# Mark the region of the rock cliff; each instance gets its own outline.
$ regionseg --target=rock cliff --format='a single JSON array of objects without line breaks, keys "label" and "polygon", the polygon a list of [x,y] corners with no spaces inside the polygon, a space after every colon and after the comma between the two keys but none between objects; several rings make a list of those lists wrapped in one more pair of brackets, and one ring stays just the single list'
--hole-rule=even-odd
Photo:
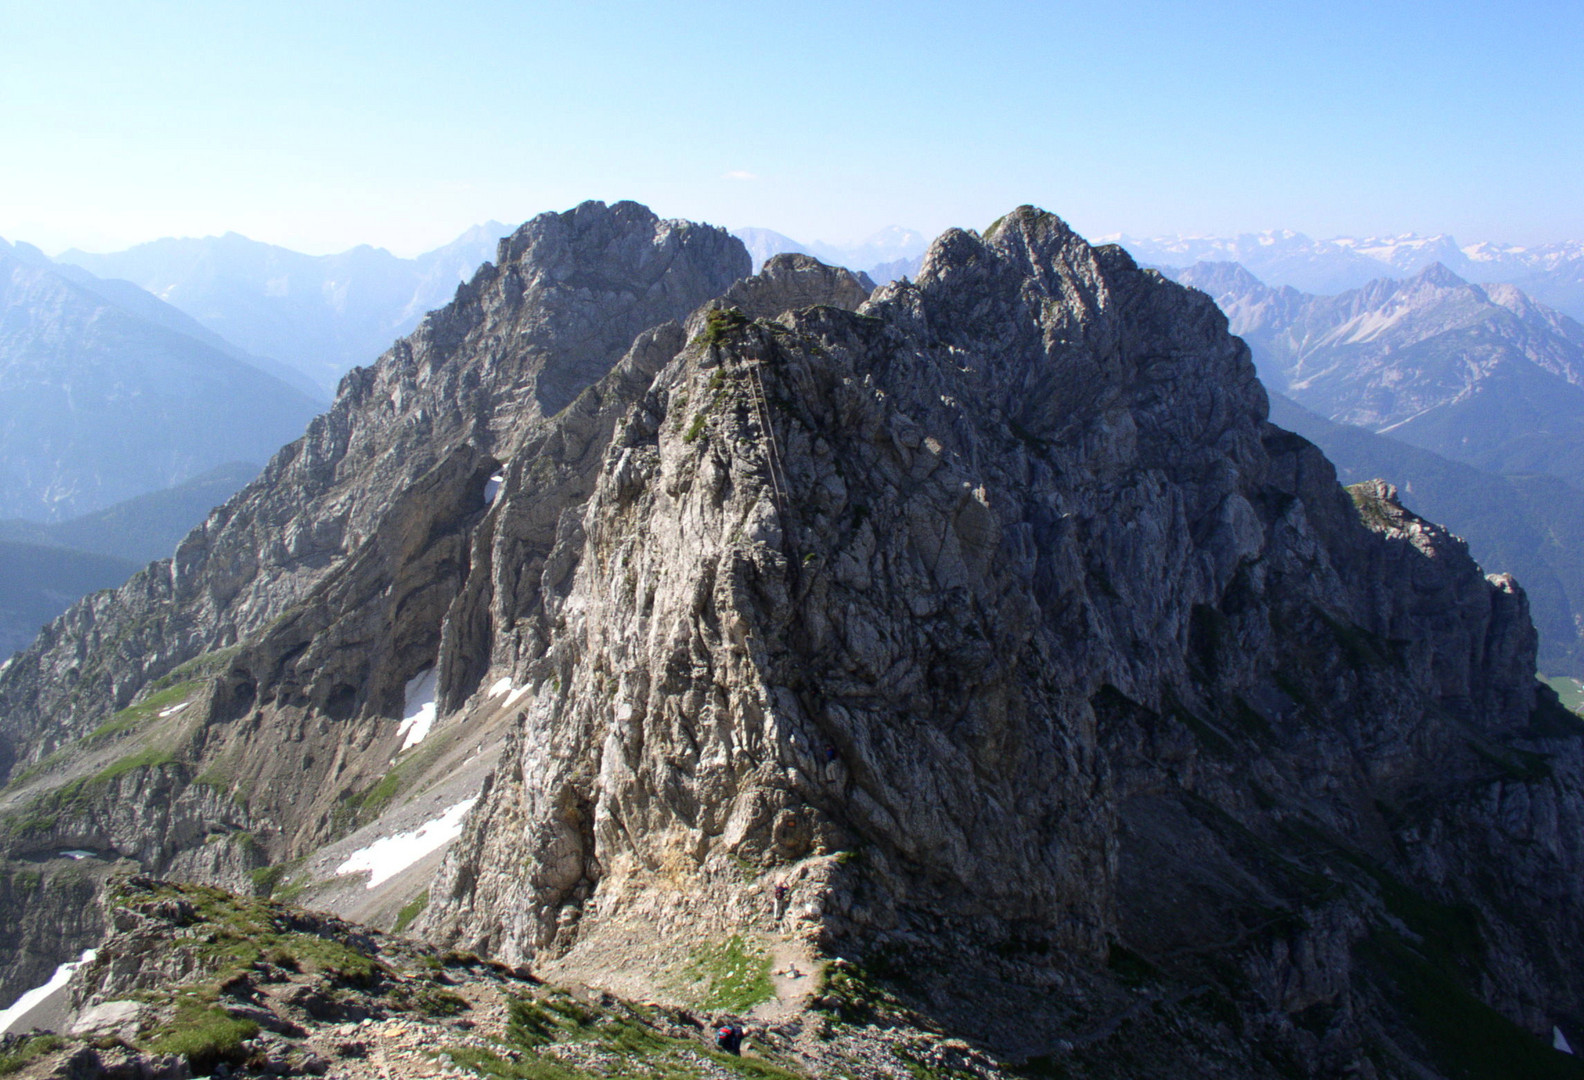
[{"label": "rock cliff", "polygon": [[0,673],[0,770],[19,755],[35,758],[103,712],[123,707],[144,684],[198,655],[234,645],[278,618],[406,511],[400,497],[425,477],[458,483],[429,526],[440,531],[484,509],[483,486],[513,442],[607,371],[639,332],[681,317],[747,274],[749,262],[739,243],[721,230],[658,218],[638,205],[588,203],[564,214],[544,214],[501,242],[497,265],[486,264],[451,305],[432,314],[376,364],[347,374],[332,409],[312,422],[306,436],[282,449],[258,478],[185,539],[172,561],[156,563],[121,590],[78,605]]},{"label": "rock cliff", "polygon": [[[14,781],[11,856],[67,843],[86,829],[155,872],[246,882],[332,843],[399,791],[419,793],[498,732],[506,747],[429,890],[417,930],[434,940],[641,996],[676,997],[678,968],[708,940],[793,941],[849,959],[841,986],[885,984],[936,1023],[1056,1076],[1490,1075],[1563,1060],[1540,1039],[1584,1025],[1579,974],[1583,725],[1534,682],[1535,636],[1517,583],[1483,575],[1457,538],[1409,513],[1386,484],[1344,489],[1314,446],[1270,424],[1248,351],[1213,303],[1025,206],[978,234],[953,230],[934,243],[916,279],[879,288],[800,256],[776,258],[751,280],[740,244],[623,204],[537,219],[502,245],[501,259],[371,370],[350,375],[334,410],[182,546],[175,563],[69,615],[0,677],[9,745],[50,776],[49,749],[81,762],[77,786]],[[144,849],[105,820],[130,821],[111,787],[154,782],[201,825]],[[396,722],[429,672],[437,731],[417,750]],[[132,763],[94,746],[126,729],[161,753]],[[90,727],[127,702],[146,713]],[[170,698],[137,697],[159,675]]]}]

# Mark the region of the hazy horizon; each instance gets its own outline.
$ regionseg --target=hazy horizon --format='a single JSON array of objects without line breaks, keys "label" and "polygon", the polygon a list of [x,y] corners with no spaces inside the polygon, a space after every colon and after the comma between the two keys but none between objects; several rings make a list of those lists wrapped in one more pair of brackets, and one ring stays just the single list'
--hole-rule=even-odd
[{"label": "hazy horizon", "polygon": [[[1285,232],[1301,235],[1319,244],[1339,240],[1388,239],[1449,237],[1461,247],[1485,244],[1534,247],[1584,242],[1584,236],[1561,236],[1520,244],[1500,236],[1467,237],[1444,230],[1421,233],[1390,231],[1371,234],[1316,235],[1279,227],[1264,229],[1245,229],[1220,233],[1175,231],[1146,234],[1128,230],[1080,234],[1092,242],[1183,240],[1229,240]],[[372,248],[405,260],[428,254],[491,222],[481,221],[465,227],[457,233],[430,246],[402,251],[371,241],[358,241],[345,246],[313,250],[295,247],[229,229],[202,235],[168,235],[151,237],[120,246],[92,249],[74,245],[49,249],[26,237],[0,233],[0,242],[22,243],[39,249],[54,262],[73,252],[89,255],[117,254],[143,245],[163,241],[202,241],[236,235],[251,242],[271,245],[314,257],[339,255],[361,248]],[[830,239],[823,236],[800,236],[763,224],[746,223],[720,226],[735,234],[752,229],[769,230],[805,246],[835,248],[857,248],[892,228],[910,228],[904,222],[889,222],[861,236]],[[517,222],[495,221],[505,229],[504,237],[536,214]],[[953,227],[981,229],[991,221],[956,223]],[[922,232],[926,247],[939,233]],[[661,217],[679,217],[653,207]],[[569,206],[537,213],[567,211]],[[1042,206],[1061,217],[1060,212]]]},{"label": "hazy horizon", "polygon": [[1018,203],[1041,204],[1087,235],[1219,235],[1290,229],[1315,237],[1450,233],[1460,239],[1529,244],[1584,238],[1584,144],[1572,135],[1584,98],[1576,70],[1584,8],[1560,2],[1371,5],[1350,0],[1312,11],[1243,1],[1210,7],[1158,0],[1111,11],[1077,3],[1021,4],[800,5],[795,13],[710,2],[674,6],[487,3],[441,13],[419,3],[233,9],[194,3],[119,8],[0,0],[0,30],[12,47],[0,76],[0,235],[51,250],[115,251],[161,237],[236,233],[316,255],[367,243],[405,256],[436,248],[482,220],[514,223],[589,199],[636,199],[667,216],[770,229],[806,241],[847,244],[894,223],[934,235],[950,225],[982,226]]}]

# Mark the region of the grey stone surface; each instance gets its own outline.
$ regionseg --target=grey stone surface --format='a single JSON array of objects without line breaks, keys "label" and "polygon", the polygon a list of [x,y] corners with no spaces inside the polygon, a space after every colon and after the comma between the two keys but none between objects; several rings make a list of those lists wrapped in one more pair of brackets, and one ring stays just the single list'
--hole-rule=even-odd
[{"label": "grey stone surface", "polygon": [[313,421],[305,437],[283,448],[256,479],[185,539],[172,560],[153,564],[116,593],[87,598],[47,628],[33,647],[0,668],[0,770],[9,771],[16,758],[35,759],[99,722],[151,680],[187,660],[255,634],[296,604],[343,562],[372,547],[372,537],[399,529],[400,495],[425,477],[454,480],[452,515],[480,513],[484,480],[521,435],[611,368],[640,331],[682,316],[747,273],[749,261],[740,244],[721,230],[658,218],[635,203],[587,203],[563,214],[541,215],[501,242],[498,265],[485,265],[457,296],[372,366],[348,373],[333,408]]},{"label": "grey stone surface", "polygon": [[[11,737],[32,756],[85,730],[119,676],[125,696],[185,656],[235,641],[167,763],[128,768],[112,790],[8,835],[12,856],[92,830],[155,870],[214,879],[245,874],[244,831],[273,862],[313,853],[388,774],[404,792],[396,725],[404,680],[435,664],[445,724],[509,723],[508,747],[432,885],[418,930],[440,942],[663,992],[665,971],[715,934],[791,934],[880,970],[900,971],[932,1021],[1011,1055],[1057,1055],[1073,1075],[1114,1075],[1085,1054],[1145,1054],[1134,1075],[1276,1075],[1297,1061],[1312,1075],[1375,1074],[1383,1030],[1416,1070],[1441,1068],[1383,955],[1421,964],[1532,1033],[1581,1022],[1583,727],[1533,681],[1535,640],[1521,588],[1481,572],[1460,540],[1409,512],[1388,484],[1344,489],[1311,443],[1273,426],[1248,353],[1209,298],[1140,269],[1117,247],[1091,247],[1053,216],[1022,207],[980,235],[952,230],[931,247],[915,282],[886,285],[860,304],[863,283],[795,258],[737,285],[747,256],[717,232],[655,220],[637,207],[587,207],[524,227],[478,283],[371,371],[350,375],[336,411],[194,537],[165,579],[169,607],[140,606],[136,591],[76,613],[0,681]],[[186,642],[133,672],[122,641]],[[72,655],[108,673],[64,687]]]}]

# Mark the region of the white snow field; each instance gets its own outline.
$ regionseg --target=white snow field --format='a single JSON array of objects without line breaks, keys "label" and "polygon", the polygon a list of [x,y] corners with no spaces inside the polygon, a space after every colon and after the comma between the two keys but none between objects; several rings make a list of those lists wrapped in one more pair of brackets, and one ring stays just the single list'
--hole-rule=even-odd
[{"label": "white snow field", "polygon": [[0,1012],[0,1034],[7,1032],[10,1026],[36,1007],[52,994],[66,985],[77,968],[97,957],[97,950],[89,949],[83,953],[79,960],[60,964],[46,983],[25,992],[9,1007]]},{"label": "white snow field", "polygon": [[422,742],[430,732],[436,717],[436,696],[437,668],[429,668],[415,676],[406,684],[404,716],[397,734],[407,735],[400,749],[404,751]]},{"label": "white snow field", "polygon": [[477,801],[476,796],[450,807],[439,817],[425,823],[415,830],[378,840],[348,856],[333,872],[338,875],[369,871],[371,876],[365,888],[373,889],[432,852],[437,850],[460,835],[462,820]]}]

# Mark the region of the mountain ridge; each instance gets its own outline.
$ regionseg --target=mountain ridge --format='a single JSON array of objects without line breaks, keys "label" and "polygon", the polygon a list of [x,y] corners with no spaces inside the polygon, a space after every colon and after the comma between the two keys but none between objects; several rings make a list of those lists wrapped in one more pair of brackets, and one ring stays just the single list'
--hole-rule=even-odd
[{"label": "mountain ridge", "polygon": [[1234,330],[1250,342],[1262,375],[1271,385],[1331,421],[1355,424],[1488,471],[1500,473],[1548,473],[1580,485],[1584,477],[1584,325],[1531,301],[1512,286],[1471,284],[1436,262],[1409,279],[1383,279],[1329,298],[1266,286],[1239,264],[1203,263],[1176,273],[1177,279],[1212,294],[1227,312]]},{"label": "mountain ridge", "polygon": [[[1584,945],[1584,726],[1534,681],[1535,634],[1517,582],[1483,574],[1459,539],[1408,511],[1388,484],[1344,488],[1314,445],[1273,425],[1248,349],[1208,297],[1141,268],[1118,246],[1090,246],[1053,215],[1021,206],[980,234],[952,229],[932,243],[916,279],[878,289],[807,257],[772,258],[755,278],[739,241],[626,204],[589,204],[525,224],[444,311],[344,383],[336,405],[177,551],[109,598],[78,606],[0,673],[1,847],[13,867],[70,845],[243,890],[284,884],[376,912],[417,901],[424,880],[315,881],[324,848],[430,813],[461,822],[413,924],[427,937],[598,983],[619,978],[664,1001],[700,942],[803,946],[976,1046],[1076,1076],[1496,1074],[1491,1054],[1534,1054],[1538,1033],[1584,1025],[1584,987],[1570,958]],[[50,947],[82,948],[78,926]]]},{"label": "mountain ridge", "polygon": [[1492,474],[1358,427],[1332,423],[1281,394],[1271,392],[1271,420],[1315,443],[1337,467],[1339,478],[1347,485],[1384,477],[1429,517],[1467,540],[1476,559],[1487,569],[1511,573],[1523,582],[1540,639],[1538,662],[1542,671],[1578,677],[1582,664],[1580,623],[1584,590],[1584,554],[1570,541],[1584,529],[1584,493],[1563,480],[1541,475],[1511,476]]},{"label": "mountain ridge", "polygon": [[228,232],[220,237],[159,239],[121,252],[98,254],[69,249],[56,260],[106,277],[124,279],[180,309],[218,335],[251,352],[289,366],[325,394],[334,390],[341,376],[356,365],[372,362],[392,341],[412,330],[427,311],[443,305],[492,253],[507,227],[492,221],[473,227],[446,245],[405,260],[379,248],[364,244],[332,255],[311,256]]},{"label": "mountain ridge", "polygon": [[1463,278],[1479,283],[1509,283],[1579,321],[1584,321],[1584,241],[1566,241],[1526,246],[1483,242],[1461,246],[1445,233],[1428,237],[1410,234],[1388,237],[1340,237],[1318,241],[1289,229],[1224,236],[1167,236],[1145,239],[1118,234],[1104,238],[1122,244],[1143,263],[1180,269],[1198,262],[1238,262],[1251,267],[1260,278],[1277,286],[1288,285],[1310,293],[1329,295],[1364,286],[1378,277],[1410,277],[1434,262],[1441,262]]},{"label": "mountain ridge", "polygon": [[318,402],[228,350],[181,332],[183,318],[171,310],[153,322],[105,298],[116,292],[78,282],[48,266],[19,258],[0,248],[0,381],[3,385],[4,462],[0,470],[0,514],[49,521],[82,514],[148,491],[169,486],[228,461],[262,457],[299,430],[318,409]]}]

